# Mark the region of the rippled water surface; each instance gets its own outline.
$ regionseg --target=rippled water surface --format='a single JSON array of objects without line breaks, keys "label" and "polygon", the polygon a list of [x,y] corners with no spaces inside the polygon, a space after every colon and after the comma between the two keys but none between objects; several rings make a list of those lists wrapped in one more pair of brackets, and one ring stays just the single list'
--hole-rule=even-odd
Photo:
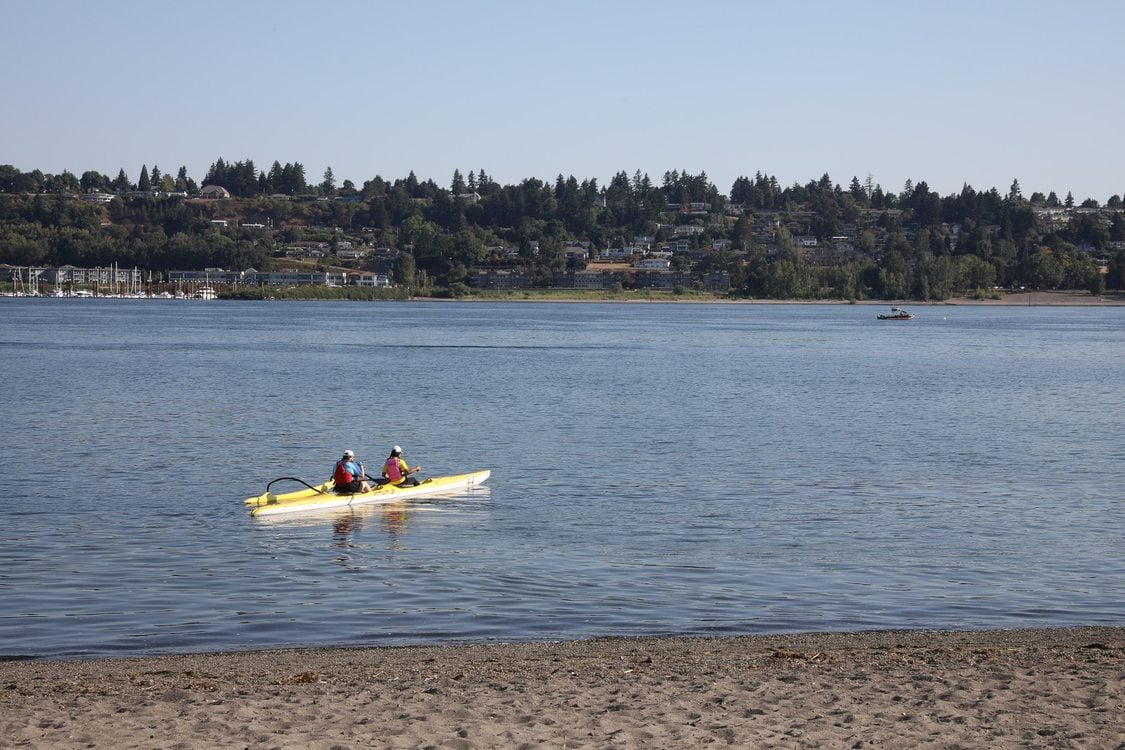
[{"label": "rippled water surface", "polygon": [[[1125,308],[919,307],[915,321],[880,323],[872,306],[448,303],[266,303],[0,299],[0,374],[5,402],[0,451],[0,656],[133,654],[327,644],[353,645],[571,639],[608,635],[1121,624],[1125,606],[1125,424]],[[241,503],[279,476],[324,480],[343,448],[353,448],[372,470],[395,442],[431,476],[489,467],[493,475],[483,490],[401,506],[252,520]]]}]

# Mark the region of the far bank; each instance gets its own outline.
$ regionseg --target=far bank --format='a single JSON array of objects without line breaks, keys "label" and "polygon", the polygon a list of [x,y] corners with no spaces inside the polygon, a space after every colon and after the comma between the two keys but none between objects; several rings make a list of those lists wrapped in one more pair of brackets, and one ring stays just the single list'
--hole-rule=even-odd
[{"label": "far bank", "polygon": [[1125,293],[1111,293],[1096,295],[1078,291],[1041,291],[1013,293],[987,299],[970,296],[955,297],[943,300],[922,300],[770,299],[742,298],[702,293],[694,294],[680,294],[645,291],[610,294],[593,292],[538,290],[524,290],[519,292],[475,294],[453,297],[434,297],[412,296],[412,300],[425,301],[554,302],[595,303],[651,303],[761,305],[857,305],[915,307],[948,306],[1107,306],[1125,306]]}]

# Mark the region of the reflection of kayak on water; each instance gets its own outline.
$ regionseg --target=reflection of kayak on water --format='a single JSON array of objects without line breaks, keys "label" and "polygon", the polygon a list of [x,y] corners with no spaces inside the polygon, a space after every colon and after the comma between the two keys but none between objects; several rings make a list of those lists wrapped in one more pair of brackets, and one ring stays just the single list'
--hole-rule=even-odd
[{"label": "reflection of kayak on water", "polygon": [[486,482],[466,489],[444,491],[436,494],[402,499],[398,498],[365,504],[354,504],[346,506],[306,508],[298,512],[287,512],[254,516],[254,520],[271,525],[283,525],[287,527],[320,527],[342,525],[339,530],[344,531],[347,524],[352,524],[355,531],[371,529],[376,525],[393,536],[395,531],[405,528],[408,519],[418,514],[478,512],[481,504],[491,499],[491,488]]},{"label": "reflection of kayak on water", "polygon": [[[280,494],[269,492],[269,484],[262,495],[244,500],[244,504],[250,507],[252,516],[264,516],[314,510],[393,503],[412,498],[452,492],[471,488],[482,483],[490,477],[490,469],[464,474],[429,478],[414,486],[383,484],[375,487],[367,493],[339,494],[334,491],[332,479],[316,486],[306,485],[306,489]],[[305,483],[292,477],[284,477],[288,479]]]}]

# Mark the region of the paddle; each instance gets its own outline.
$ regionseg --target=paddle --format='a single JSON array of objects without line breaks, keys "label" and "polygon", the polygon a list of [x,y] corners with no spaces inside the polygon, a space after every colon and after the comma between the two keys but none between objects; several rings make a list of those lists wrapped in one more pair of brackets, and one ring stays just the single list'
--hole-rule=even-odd
[{"label": "paddle", "polygon": [[363,477],[369,480],[373,483],[372,491],[380,489],[388,484],[388,480],[384,478],[378,478],[370,476],[365,473]]}]

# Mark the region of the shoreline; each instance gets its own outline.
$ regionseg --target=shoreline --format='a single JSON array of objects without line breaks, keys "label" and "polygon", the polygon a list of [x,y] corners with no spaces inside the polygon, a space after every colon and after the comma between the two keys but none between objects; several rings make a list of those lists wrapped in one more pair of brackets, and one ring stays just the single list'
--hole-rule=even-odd
[{"label": "shoreline", "polygon": [[527,644],[304,649],[69,661],[41,660],[0,662],[0,745],[7,747],[189,747],[193,746],[334,747],[692,747],[711,742],[726,746],[853,747],[1120,747],[1125,738],[1125,626],[980,631],[889,631],[707,637],[621,638]]},{"label": "shoreline", "polygon": [[[678,295],[668,292],[641,291],[613,295],[592,293],[585,295],[565,292],[515,291],[505,294],[487,294],[452,297],[412,296],[400,299],[378,299],[364,300],[326,297],[235,300],[261,302],[434,302],[438,303],[461,302],[543,303],[696,304],[742,305],[855,305],[921,307],[944,306],[1022,307],[1061,307],[1068,306],[1091,307],[1114,307],[1125,306],[1125,292],[1095,295],[1076,291],[1042,291],[1010,293],[999,299],[982,299],[967,296],[955,297],[942,300],[906,300],[788,299],[728,298],[704,295]],[[89,299],[110,299],[109,296]],[[218,301],[233,301],[227,298]]]},{"label": "shoreline", "polygon": [[676,296],[669,294],[665,297],[647,295],[630,298],[629,292],[613,296],[559,296],[513,293],[507,296],[470,296],[454,298],[414,296],[408,301],[427,302],[492,302],[541,303],[702,304],[738,305],[858,305],[888,307],[893,306],[922,308],[944,306],[1023,307],[1125,307],[1125,293],[1103,294],[1095,296],[1084,292],[1036,291],[1008,294],[1000,299],[981,299],[965,296],[939,300],[917,301],[899,300],[791,299],[741,299],[701,298],[688,295]]}]

